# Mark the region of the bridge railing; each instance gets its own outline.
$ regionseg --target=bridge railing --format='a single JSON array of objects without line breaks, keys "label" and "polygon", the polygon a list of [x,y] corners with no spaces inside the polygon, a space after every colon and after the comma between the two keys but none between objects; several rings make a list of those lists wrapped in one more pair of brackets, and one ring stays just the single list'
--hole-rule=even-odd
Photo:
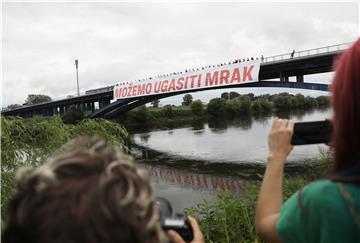
[{"label": "bridge railing", "polygon": [[353,42],[348,42],[350,43],[345,43],[334,45],[327,46],[318,48],[305,50],[292,52],[283,54],[265,57],[262,60],[262,62],[274,62],[284,60],[294,59],[297,58],[309,56],[334,52],[346,50]]}]

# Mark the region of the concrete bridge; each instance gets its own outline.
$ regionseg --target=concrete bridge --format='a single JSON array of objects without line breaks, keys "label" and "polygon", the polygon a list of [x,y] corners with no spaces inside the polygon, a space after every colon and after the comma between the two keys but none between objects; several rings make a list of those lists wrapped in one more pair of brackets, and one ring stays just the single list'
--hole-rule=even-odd
[{"label": "concrete bridge", "polygon": [[[304,81],[304,75],[314,74],[328,72],[332,71],[333,60],[347,48],[351,43],[335,45],[301,51],[293,53],[289,53],[261,58],[260,68],[258,76],[259,82],[242,83],[225,86],[218,86],[167,93],[155,94],[144,96],[124,98],[118,100],[112,103],[114,86],[110,86],[93,90],[88,90],[85,95],[63,99],[45,103],[28,106],[24,106],[17,109],[1,112],[5,115],[10,116],[20,116],[26,118],[37,116],[51,116],[57,114],[61,115],[68,110],[71,105],[75,105],[80,108],[85,112],[91,113],[88,117],[93,118],[103,117],[106,118],[113,118],[122,114],[134,108],[155,100],[186,93],[214,89],[260,87],[279,87],[328,91],[328,84],[309,83]],[[289,82],[289,77],[296,77],[296,82]],[[280,79],[280,81],[273,81],[273,79]]]}]

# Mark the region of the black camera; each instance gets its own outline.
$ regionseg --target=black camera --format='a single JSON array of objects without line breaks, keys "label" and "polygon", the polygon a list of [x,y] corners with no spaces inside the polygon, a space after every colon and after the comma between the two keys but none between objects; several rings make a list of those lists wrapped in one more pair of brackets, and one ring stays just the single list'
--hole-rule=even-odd
[{"label": "black camera", "polygon": [[182,237],[185,242],[191,242],[193,239],[193,231],[190,223],[187,218],[184,214],[178,214],[175,216],[173,216],[173,212],[172,207],[170,203],[167,199],[160,197],[156,197],[156,204],[158,205],[160,212],[162,227],[165,232],[169,230],[175,230]]},{"label": "black camera", "polygon": [[325,143],[329,143],[331,139],[332,131],[332,123],[328,120],[323,120],[325,121],[303,122],[295,123],[294,126],[294,130],[291,142],[292,145],[301,145],[310,144]]}]

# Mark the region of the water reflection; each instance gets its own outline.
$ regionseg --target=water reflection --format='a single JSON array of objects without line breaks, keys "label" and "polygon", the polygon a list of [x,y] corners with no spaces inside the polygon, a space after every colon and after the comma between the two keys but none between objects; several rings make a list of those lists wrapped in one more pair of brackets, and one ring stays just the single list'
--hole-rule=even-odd
[{"label": "water reflection", "polygon": [[140,140],[143,142],[147,143],[151,135],[148,133],[144,133],[140,135]]},{"label": "water reflection", "polygon": [[202,193],[216,194],[221,191],[228,191],[234,193],[239,193],[243,192],[246,181],[242,179],[234,177],[223,177],[199,173],[195,173],[190,171],[175,169],[169,167],[155,166],[147,164],[141,164],[141,168],[142,167],[146,169],[155,187],[159,184],[174,184],[181,188],[190,188],[194,191],[198,191]]},{"label": "water reflection", "polygon": [[[230,163],[237,164],[260,163],[265,163],[268,151],[267,138],[273,116],[262,116],[258,115],[252,117],[248,116],[230,120],[223,119],[195,120],[190,123],[187,127],[153,131],[145,133],[133,134],[131,137],[133,143],[148,148],[177,157],[183,158],[189,160],[202,160],[211,163]],[[309,121],[322,120],[331,116],[331,110],[316,110],[312,111],[290,111],[276,114],[280,117],[288,117],[296,121]],[[288,159],[291,163],[301,163],[306,159],[317,157],[319,156],[319,147],[325,147],[322,145],[308,145],[304,146],[295,146],[291,154]]]},{"label": "water reflection", "polygon": [[[225,190],[235,193],[241,193],[245,185],[254,181],[259,181],[264,172],[268,150],[267,137],[273,117],[272,115],[257,114],[252,117],[243,117],[231,120],[219,119],[212,119],[208,120],[200,119],[194,120],[188,124],[175,125],[175,123],[170,123],[162,130],[153,131],[131,135],[132,145],[131,151],[134,156],[147,171],[150,176],[153,187],[157,196],[161,196],[167,198],[171,201],[176,212],[181,212],[184,208],[191,207],[205,199],[210,202],[214,201],[218,192]],[[308,146],[295,146],[285,165],[285,173],[290,176],[297,175],[303,173],[302,162],[306,159],[319,156],[319,145],[310,145]],[[310,121],[321,120],[331,117],[331,111],[327,110],[305,111],[291,111],[278,113],[274,115],[283,118],[290,118],[296,121]]]}]

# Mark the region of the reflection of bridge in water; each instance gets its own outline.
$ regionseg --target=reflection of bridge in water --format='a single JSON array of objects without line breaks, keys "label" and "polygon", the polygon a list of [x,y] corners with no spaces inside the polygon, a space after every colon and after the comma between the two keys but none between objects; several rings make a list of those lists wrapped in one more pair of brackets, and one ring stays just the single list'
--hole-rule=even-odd
[{"label": "reflection of bridge in water", "polygon": [[187,171],[170,168],[163,167],[159,166],[154,166],[147,164],[141,164],[141,166],[147,170],[148,174],[154,182],[158,182],[173,183],[185,187],[189,187],[197,191],[207,191],[211,193],[216,193],[220,191],[228,191],[234,193],[239,193],[243,192],[246,181],[242,179],[234,177],[225,177],[210,175],[195,173]]},{"label": "reflection of bridge in water", "polygon": [[[276,87],[317,90],[328,91],[328,84],[311,83],[305,82],[304,75],[314,74],[328,72],[332,71],[333,60],[349,46],[349,43],[312,49],[296,52],[273,56],[265,57],[261,61],[258,76],[258,82],[250,82],[252,83],[242,82],[223,86],[201,87],[189,90],[180,90],[169,93],[169,92],[132,97],[123,98],[111,103],[111,101],[114,97],[113,92],[114,86],[87,91],[85,95],[24,107],[8,111],[3,111],[3,115],[8,115],[25,117],[42,116],[50,116],[58,114],[62,115],[72,106],[76,106],[85,112],[91,112],[90,118],[95,118],[99,117],[112,118],[116,117],[136,107],[143,105],[152,101],[176,95],[192,92],[215,89],[256,87]],[[290,82],[288,77],[296,77],[296,82]],[[251,70],[250,62],[244,72]],[[224,66],[217,70],[221,73]],[[216,67],[212,72],[217,74]],[[275,81],[272,79],[278,79],[281,81]],[[240,65],[247,65],[245,62]],[[218,77],[221,81],[222,76]],[[192,73],[186,73],[191,76]]]}]

